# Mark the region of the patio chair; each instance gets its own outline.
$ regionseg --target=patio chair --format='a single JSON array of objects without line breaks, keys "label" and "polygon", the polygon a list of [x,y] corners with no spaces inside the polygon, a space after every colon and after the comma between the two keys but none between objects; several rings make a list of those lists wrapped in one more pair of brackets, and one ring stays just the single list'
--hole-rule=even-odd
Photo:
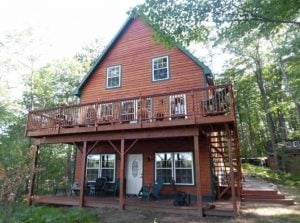
[{"label": "patio chair", "polygon": [[107,180],[106,178],[97,178],[95,184],[95,195],[103,194],[106,191],[104,191],[106,186]]},{"label": "patio chair", "polygon": [[120,180],[121,179],[117,178],[114,185],[112,186],[114,187],[106,187],[104,190],[105,194],[111,194],[115,196],[117,196],[119,193]]},{"label": "patio chair", "polygon": [[71,195],[73,195],[73,194],[77,196],[79,196],[80,192],[80,183],[78,182],[74,182],[71,187]]},{"label": "patio chair", "polygon": [[60,193],[61,193],[66,196],[67,194],[67,188],[65,184],[63,183],[56,183],[55,179],[52,184],[53,184],[53,194],[56,195]]},{"label": "patio chair", "polygon": [[153,187],[151,186],[142,186],[142,187],[138,195],[139,196],[140,196],[144,199],[150,200],[153,199],[160,199],[160,192],[163,186],[163,181],[161,179],[156,182]]},{"label": "patio chair", "polygon": [[170,180],[171,185],[175,194],[175,199],[173,203],[174,206],[189,206],[191,202],[191,200],[190,195],[185,192],[179,191],[178,192],[175,185],[175,181],[173,180],[174,179]]}]

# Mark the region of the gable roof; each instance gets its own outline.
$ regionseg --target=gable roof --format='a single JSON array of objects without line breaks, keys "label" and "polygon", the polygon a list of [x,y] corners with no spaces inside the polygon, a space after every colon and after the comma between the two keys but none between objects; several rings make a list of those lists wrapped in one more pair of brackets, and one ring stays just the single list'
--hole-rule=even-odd
[{"label": "gable roof", "polygon": [[[116,43],[122,35],[124,33],[134,20],[136,18],[134,18],[130,16],[129,17],[114,37],[96,60],[92,67],[89,70],[82,80],[78,87],[73,91],[76,96],[80,96],[82,88],[93,74],[94,72],[104,59],[106,55],[110,50],[112,48],[113,48]],[[205,79],[207,83],[211,83],[210,79],[212,78],[211,73],[212,75],[210,68],[190,53],[188,50],[181,46],[175,46],[181,51],[192,60],[200,67],[204,70]]]}]

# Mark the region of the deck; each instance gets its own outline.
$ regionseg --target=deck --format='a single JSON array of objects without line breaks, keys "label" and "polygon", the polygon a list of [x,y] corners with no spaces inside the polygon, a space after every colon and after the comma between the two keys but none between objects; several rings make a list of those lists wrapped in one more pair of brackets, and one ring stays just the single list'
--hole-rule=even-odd
[{"label": "deck", "polygon": [[28,117],[26,132],[26,136],[37,138],[47,136],[68,135],[82,133],[104,132],[130,130],[149,129],[184,126],[206,125],[214,123],[229,123],[235,121],[233,96],[231,84],[182,91],[172,92],[165,94],[149,95],[129,98],[125,98],[121,100],[108,101],[100,101],[92,103],[66,106],[60,106],[56,108],[30,111]]},{"label": "deck", "polygon": [[[190,206],[174,206],[173,203],[174,199],[151,200],[151,201],[141,199],[141,198],[131,196],[126,198],[126,209],[134,209],[138,208],[149,209],[161,212],[170,213],[188,214],[192,215],[199,216],[199,211],[197,207],[196,202],[192,202]],[[35,195],[32,202],[39,204],[47,204],[63,206],[79,206],[79,196],[57,196],[47,195],[39,196]],[[231,201],[219,201],[211,203],[203,203],[203,211],[204,215],[209,216],[233,216],[233,210]],[[119,197],[97,197],[85,196],[85,207],[101,208],[105,207],[114,208],[119,208]]]}]

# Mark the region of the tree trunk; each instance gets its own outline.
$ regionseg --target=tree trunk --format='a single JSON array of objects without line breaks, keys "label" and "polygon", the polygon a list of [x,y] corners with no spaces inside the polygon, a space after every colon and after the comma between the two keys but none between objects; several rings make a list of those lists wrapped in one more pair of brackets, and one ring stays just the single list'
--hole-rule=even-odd
[{"label": "tree trunk", "polygon": [[269,102],[267,98],[263,80],[263,73],[262,69],[261,60],[259,52],[259,46],[257,43],[256,48],[255,62],[256,68],[255,73],[256,81],[258,85],[262,99],[263,109],[266,115],[266,118],[268,125],[269,132],[271,140],[271,145],[273,150],[274,160],[274,166],[276,170],[279,170],[278,159],[276,148],[276,133],[273,119],[271,114],[269,111],[270,105],[269,107]]},{"label": "tree trunk", "polygon": [[300,105],[293,93],[291,89],[290,90],[290,85],[289,83],[287,74],[284,68],[284,64],[282,60],[281,56],[277,56],[279,57],[277,61],[278,61],[278,64],[280,72],[282,76],[283,82],[286,90],[288,94],[291,98],[294,103],[295,103],[296,107],[297,116],[298,116],[297,120],[300,120]]},{"label": "tree trunk", "polygon": [[[249,142],[251,150],[252,155],[253,157],[257,157],[258,153],[257,149],[254,143],[254,134],[252,126],[252,121],[250,113],[247,117],[247,119],[249,130],[249,134],[248,139],[249,137]],[[249,106],[249,102],[250,103],[248,99],[247,98],[247,102],[245,104],[246,110],[250,111],[248,104]]]}]

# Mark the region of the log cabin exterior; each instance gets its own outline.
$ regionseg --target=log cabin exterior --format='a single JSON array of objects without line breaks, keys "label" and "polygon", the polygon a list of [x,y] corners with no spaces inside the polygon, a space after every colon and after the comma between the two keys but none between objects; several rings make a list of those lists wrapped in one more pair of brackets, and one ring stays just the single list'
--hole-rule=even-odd
[{"label": "log cabin exterior", "polygon": [[[230,84],[219,86],[215,86],[212,80],[210,69],[182,47],[167,49],[152,40],[152,27],[138,18],[129,18],[78,86],[75,93],[80,97],[80,104],[41,110],[29,111],[26,136],[32,138],[36,147],[35,166],[39,148],[44,144],[66,143],[76,145],[78,149],[76,162],[75,181],[80,182],[79,206],[85,206],[87,196],[85,186],[89,182],[93,182],[99,177],[106,177],[109,183],[114,184],[118,178],[120,182],[119,207],[126,208],[126,195],[137,195],[142,185],[154,185],[158,180],[162,180],[164,185],[161,191],[161,200],[174,194],[169,180],[175,182],[176,189],[190,194],[199,215],[203,216],[203,203],[218,200],[230,194],[234,216],[238,214],[241,186],[241,172],[235,116],[233,92]],[[29,197],[30,202],[34,201],[34,188],[32,183],[30,188]],[[34,174],[30,182],[34,182]]]}]

